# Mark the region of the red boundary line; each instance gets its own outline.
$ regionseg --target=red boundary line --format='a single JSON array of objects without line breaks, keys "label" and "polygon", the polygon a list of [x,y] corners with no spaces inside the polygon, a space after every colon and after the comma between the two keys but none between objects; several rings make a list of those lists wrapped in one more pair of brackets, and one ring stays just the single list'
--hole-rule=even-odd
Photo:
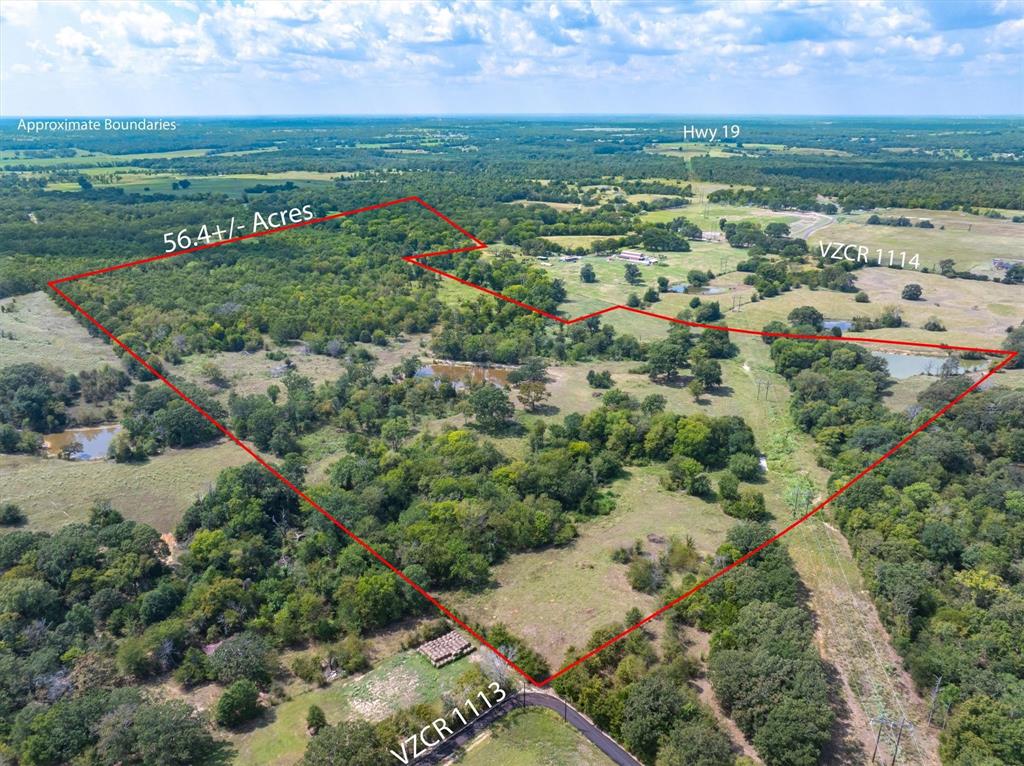
[{"label": "red boundary line", "polygon": [[[837,337],[767,332],[690,322],[622,305],[617,305],[574,318],[561,317],[423,263],[421,259],[485,249],[487,245],[416,195],[232,238],[216,242],[55,279],[46,284],[85,318],[179,396],[299,497],[320,513],[449,618],[486,646],[534,686],[542,687],[659,616],[753,556],[813,516],[928,427],[966,396],[1018,355],[1013,351],[884,339]],[[757,547],[636,623],[543,680],[534,679],[451,611],[301,490],[183,392],[60,289],[57,285],[144,264],[160,261],[224,245],[409,202],[415,202],[472,241],[474,245],[403,257],[404,261],[565,325],[572,324],[616,310],[622,310],[691,327],[766,337],[861,343],[875,343],[933,349],[971,351],[999,355],[1005,358],[889,450],[814,508]]]}]

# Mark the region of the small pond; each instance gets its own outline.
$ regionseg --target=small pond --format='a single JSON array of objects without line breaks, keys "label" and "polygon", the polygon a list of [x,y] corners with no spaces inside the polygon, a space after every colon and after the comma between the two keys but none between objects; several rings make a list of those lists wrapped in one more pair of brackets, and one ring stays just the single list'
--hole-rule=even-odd
[{"label": "small pond", "polygon": [[122,430],[122,425],[115,424],[102,426],[70,429],[59,433],[49,434],[44,437],[44,445],[48,456],[58,456],[62,449],[76,441],[82,449],[71,456],[73,460],[91,460],[102,459],[106,457],[108,448],[116,435]]},{"label": "small pond", "polygon": [[[883,359],[887,362],[890,375],[899,381],[917,375],[939,375],[946,357],[934,355],[914,354],[903,354],[887,352],[872,352],[875,357]],[[985,360],[962,360],[958,365],[956,374],[960,374],[986,365]]]},{"label": "small pond", "polygon": [[416,377],[434,377],[457,383],[463,383],[468,379],[474,384],[488,382],[501,386],[507,385],[510,368],[488,367],[466,363],[453,362],[451,363],[434,363],[421,367],[416,373]]},{"label": "small pond", "polygon": [[684,283],[680,283],[669,288],[669,292],[690,294],[693,295],[716,295],[723,294],[728,292],[728,288],[708,286],[701,287],[695,286],[690,286]]},{"label": "small pond", "polygon": [[823,329],[827,330],[831,330],[838,327],[840,329],[845,332],[851,329],[853,325],[852,321],[846,320],[825,320],[823,323]]}]

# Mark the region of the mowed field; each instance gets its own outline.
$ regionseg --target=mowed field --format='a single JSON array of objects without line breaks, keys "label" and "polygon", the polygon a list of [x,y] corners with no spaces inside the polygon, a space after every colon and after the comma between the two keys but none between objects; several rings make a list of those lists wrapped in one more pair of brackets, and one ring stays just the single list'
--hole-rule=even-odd
[{"label": "mowed field", "polygon": [[[722,302],[726,325],[759,330],[771,320],[785,321],[789,313],[798,306],[814,306],[828,319],[848,320],[855,316],[878,317],[886,306],[898,306],[909,326],[873,330],[863,335],[877,338],[991,348],[998,348],[1004,340],[1007,328],[1024,321],[1024,286],[945,278],[940,275],[885,268],[867,268],[854,272],[857,288],[869,294],[870,303],[855,303],[854,294],[804,288],[753,303],[747,302],[733,310],[730,303]],[[909,301],[901,299],[902,288],[910,283],[920,284],[923,290],[923,300]],[[946,332],[925,331],[922,326],[934,315],[948,328]],[[732,287],[736,293],[745,288],[736,284],[738,274],[732,274],[711,283]],[[857,333],[846,333],[855,338]]]},{"label": "mowed field", "polygon": [[[921,264],[937,271],[939,262],[945,259],[953,259],[957,269],[996,276],[1001,273],[991,267],[992,258],[1011,258],[1024,259],[1024,224],[952,211],[938,211],[915,209],[879,209],[868,213],[838,216],[835,223],[816,232],[807,243],[814,252],[818,252],[819,242],[838,242],[867,246],[876,260],[879,247],[887,259],[889,249],[895,250],[897,259],[901,251],[906,251],[908,260],[915,253],[919,254]],[[864,223],[871,214],[887,217],[907,217],[915,224],[922,219],[928,219],[934,225],[933,229],[871,225]]]},{"label": "mowed field", "polygon": [[645,223],[664,223],[679,217],[684,217],[705,231],[719,231],[719,220],[724,218],[733,223],[750,220],[765,225],[772,222],[793,223],[801,216],[797,213],[780,213],[763,208],[693,201],[695,202],[685,206],[647,212],[642,216]]},{"label": "mowed field", "polygon": [[210,446],[183,450],[169,450],[140,464],[119,464],[112,461],[66,461],[52,458],[18,455],[0,455],[0,502],[14,502],[26,512],[29,529],[52,531],[68,523],[87,520],[92,503],[106,499],[127,518],[151,525],[162,533],[172,531],[183,513],[192,502],[211,488],[221,470],[251,462],[252,458],[232,442],[224,441]]},{"label": "mowed field", "polygon": [[30,362],[56,365],[69,372],[97,369],[105,364],[118,365],[118,360],[110,345],[93,336],[67,312],[58,307],[48,295],[41,291],[1,300],[0,304],[5,310],[0,313],[0,328],[3,332],[0,342],[0,367]]},{"label": "mowed field", "polygon": [[479,652],[456,661],[440,669],[433,668],[426,658],[414,651],[403,651],[392,655],[368,672],[321,687],[312,687],[298,680],[289,686],[289,699],[269,709],[252,727],[241,733],[231,735],[230,739],[236,750],[235,762],[249,766],[291,766],[299,760],[309,740],[305,720],[310,705],[319,705],[330,725],[349,719],[376,722],[413,705],[435,703],[456,686],[457,679],[482,658]]},{"label": "mowed field", "polygon": [[[341,173],[323,173],[308,171],[291,171],[263,174],[229,174],[213,176],[187,176],[190,184],[186,189],[174,188],[174,183],[186,177],[180,174],[139,172],[131,168],[96,168],[87,172],[96,188],[120,188],[127,192],[180,195],[210,193],[216,194],[241,195],[245,189],[263,185],[278,185],[289,182],[299,187],[323,187],[332,183]],[[47,185],[47,191],[76,192],[82,190],[78,182],[54,182]]]},{"label": "mowed field", "polygon": [[453,761],[461,766],[559,766],[611,766],[612,761],[581,735],[561,720],[555,712],[541,708],[514,711],[489,727],[488,731],[469,744]]}]

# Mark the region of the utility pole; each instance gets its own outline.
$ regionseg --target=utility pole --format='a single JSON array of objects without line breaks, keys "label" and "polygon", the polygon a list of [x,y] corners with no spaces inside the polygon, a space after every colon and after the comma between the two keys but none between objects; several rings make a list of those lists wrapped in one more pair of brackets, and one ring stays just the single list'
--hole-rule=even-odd
[{"label": "utility pole", "polygon": [[907,723],[905,717],[901,716],[900,723],[900,727],[897,736],[892,759],[890,766],[895,766],[899,750],[900,743],[904,727]]},{"label": "utility pole", "polygon": [[941,685],[942,677],[940,674],[936,680],[936,684],[932,691],[929,712],[927,722],[930,726],[932,719],[935,705]]},{"label": "utility pole", "polygon": [[879,727],[870,763],[875,764],[883,727],[888,727],[891,731],[895,726],[897,722],[884,712],[871,719],[871,723],[877,723]]}]

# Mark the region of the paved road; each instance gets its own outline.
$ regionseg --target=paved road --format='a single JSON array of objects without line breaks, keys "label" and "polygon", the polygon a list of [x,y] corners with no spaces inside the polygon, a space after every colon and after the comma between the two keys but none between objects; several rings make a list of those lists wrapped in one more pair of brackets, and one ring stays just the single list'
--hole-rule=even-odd
[{"label": "paved road", "polygon": [[817,213],[806,213],[801,216],[809,216],[813,219],[804,223],[807,219],[805,218],[791,226],[791,236],[796,238],[809,239],[812,234],[821,229],[836,222],[835,217]]},{"label": "paved road", "polygon": [[460,748],[468,744],[495,721],[514,709],[531,706],[548,708],[563,716],[565,720],[606,755],[618,766],[643,766],[640,762],[583,715],[555,694],[535,691],[525,691],[512,696],[503,704],[486,711],[454,735],[416,760],[416,766],[425,766],[443,763]]}]

